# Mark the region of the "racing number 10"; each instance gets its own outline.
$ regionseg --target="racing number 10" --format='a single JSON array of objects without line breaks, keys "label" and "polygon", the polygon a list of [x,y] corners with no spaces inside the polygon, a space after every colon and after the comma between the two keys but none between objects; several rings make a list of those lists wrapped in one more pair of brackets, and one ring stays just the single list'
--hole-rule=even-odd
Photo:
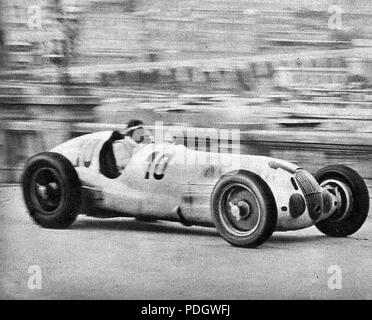
[{"label": "racing number 10", "polygon": [[147,162],[148,163],[145,176],[145,180],[150,178],[150,170],[152,166],[153,162],[154,164],[153,176],[155,180],[160,180],[164,178],[164,174],[167,167],[173,155],[169,153],[164,153],[160,155],[160,152],[156,151],[157,152],[154,152],[148,157]]}]

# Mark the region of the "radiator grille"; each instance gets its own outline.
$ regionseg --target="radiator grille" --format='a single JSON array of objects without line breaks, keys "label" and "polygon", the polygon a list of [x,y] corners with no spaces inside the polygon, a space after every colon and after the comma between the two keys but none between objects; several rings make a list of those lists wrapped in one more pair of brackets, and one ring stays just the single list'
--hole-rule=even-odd
[{"label": "radiator grille", "polygon": [[304,194],[309,213],[310,216],[313,220],[317,220],[320,216],[322,212],[322,198],[321,193],[322,189],[319,185],[314,177],[310,173],[305,170],[300,169],[296,172],[295,176],[299,186]]}]

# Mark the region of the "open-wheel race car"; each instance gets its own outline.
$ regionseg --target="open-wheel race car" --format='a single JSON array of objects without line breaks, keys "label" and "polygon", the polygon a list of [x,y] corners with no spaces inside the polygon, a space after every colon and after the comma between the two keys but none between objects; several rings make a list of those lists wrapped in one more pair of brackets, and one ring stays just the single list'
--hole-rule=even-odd
[{"label": "open-wheel race car", "polygon": [[224,239],[235,246],[256,247],[265,242],[276,231],[298,230],[314,225],[327,236],[345,237],[354,233],[362,226],[368,215],[369,205],[368,189],[360,175],[351,168],[341,165],[331,165],[323,168],[313,175],[302,168],[288,162],[269,157],[193,150],[179,144],[163,141],[154,143],[151,139],[131,140],[128,157],[128,149],[120,147],[123,141],[132,137],[135,131],[144,129],[138,125],[123,132],[107,131],[84,135],[61,144],[50,151],[37,154],[28,159],[22,177],[22,183],[24,199],[30,215],[37,224],[49,228],[68,228],[80,214],[104,218],[119,216],[124,217],[134,217],[145,222],[159,220],[177,221],[187,226],[197,225],[216,228]]}]

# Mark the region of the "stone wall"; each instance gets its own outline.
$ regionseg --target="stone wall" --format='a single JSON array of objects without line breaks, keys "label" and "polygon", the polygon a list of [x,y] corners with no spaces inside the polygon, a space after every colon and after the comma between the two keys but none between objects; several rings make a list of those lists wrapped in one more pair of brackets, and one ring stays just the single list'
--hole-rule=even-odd
[{"label": "stone wall", "polygon": [[98,99],[90,95],[88,88],[78,87],[44,86],[28,84],[1,83],[0,88],[0,182],[18,182],[20,171],[28,157],[42,151],[46,151],[71,138],[72,125],[78,121],[91,122],[95,120],[93,110],[99,103]]}]

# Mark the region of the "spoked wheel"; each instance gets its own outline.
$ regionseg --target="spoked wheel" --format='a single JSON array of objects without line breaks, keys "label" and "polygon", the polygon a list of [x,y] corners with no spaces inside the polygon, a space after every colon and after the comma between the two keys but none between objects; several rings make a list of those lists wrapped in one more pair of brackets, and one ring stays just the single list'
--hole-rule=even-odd
[{"label": "spoked wheel", "polygon": [[22,179],[22,183],[24,199],[28,210],[35,222],[44,227],[51,228],[64,228],[70,226],[76,218],[80,207],[81,195],[81,190],[79,178],[73,166],[66,158],[59,154],[47,152],[41,153],[29,159],[26,164]]},{"label": "spoked wheel", "polygon": [[320,185],[334,195],[337,203],[335,212],[328,218],[317,223],[316,226],[320,231],[327,235],[337,237],[345,237],[358,231],[365,221],[368,215],[369,207],[369,196],[367,187],[361,176],[355,171],[348,167],[340,165],[332,165],[321,169],[314,175]]},{"label": "spoked wheel", "polygon": [[227,175],[222,177],[215,187],[212,196],[212,216],[217,229],[223,238],[235,246],[250,247],[255,247],[266,241],[272,234],[275,229],[277,220],[277,212],[274,198],[268,185],[258,176],[249,172],[245,172],[234,175]]}]

